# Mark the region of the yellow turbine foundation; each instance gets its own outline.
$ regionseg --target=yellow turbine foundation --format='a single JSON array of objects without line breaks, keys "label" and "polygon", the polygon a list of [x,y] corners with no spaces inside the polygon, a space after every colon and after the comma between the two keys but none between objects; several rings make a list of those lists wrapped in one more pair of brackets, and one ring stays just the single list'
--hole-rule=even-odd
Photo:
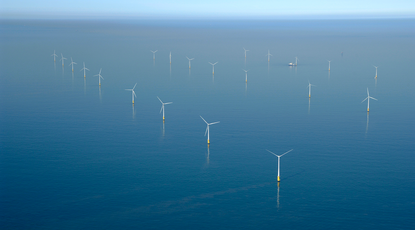
[{"label": "yellow turbine foundation", "polygon": [[163,120],[164,122],[165,118],[163,115]]},{"label": "yellow turbine foundation", "polygon": [[368,107],[367,112],[369,112],[369,108]]},{"label": "yellow turbine foundation", "polygon": [[280,178],[281,177],[277,176],[277,181],[280,182]]},{"label": "yellow turbine foundation", "polygon": [[210,144],[210,140],[208,139],[207,143]]},{"label": "yellow turbine foundation", "polygon": [[311,98],[311,95],[309,93],[309,98]]},{"label": "yellow turbine foundation", "polygon": [[86,75],[84,75],[84,78],[86,78]]},{"label": "yellow turbine foundation", "polygon": [[134,104],[134,100],[133,99],[132,104]]}]

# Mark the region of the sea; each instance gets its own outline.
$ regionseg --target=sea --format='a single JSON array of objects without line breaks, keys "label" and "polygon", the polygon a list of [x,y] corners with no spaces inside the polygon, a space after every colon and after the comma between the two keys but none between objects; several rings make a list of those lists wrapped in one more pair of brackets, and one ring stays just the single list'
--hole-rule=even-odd
[{"label": "sea", "polygon": [[[313,20],[3,20],[0,26],[0,229],[415,229],[415,19]],[[267,151],[280,155],[294,149],[280,158],[280,182],[277,182],[277,157]],[[220,122],[209,126],[210,145],[207,144],[206,125],[201,116],[209,123]],[[165,103],[165,120],[160,110],[162,105],[157,96]],[[370,97],[370,112],[366,112],[368,92]],[[131,90],[136,83],[134,105]],[[87,67],[85,78],[82,68]]]}]

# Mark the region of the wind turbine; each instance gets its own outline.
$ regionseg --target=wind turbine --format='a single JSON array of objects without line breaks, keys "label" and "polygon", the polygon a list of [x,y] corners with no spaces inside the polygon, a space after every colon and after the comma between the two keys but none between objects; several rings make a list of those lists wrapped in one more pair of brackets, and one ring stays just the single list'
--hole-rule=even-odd
[{"label": "wind turbine", "polygon": [[73,61],[71,56],[71,61],[70,66],[72,66],[72,72],[74,72],[74,70],[73,67],[74,69],[74,64],[78,64],[74,62]]},{"label": "wind turbine", "polygon": [[153,60],[155,60],[155,53],[159,50],[154,51],[150,50],[153,54]]},{"label": "wind turbine", "polygon": [[98,76],[99,80],[99,86],[101,86],[101,77],[103,80],[103,77],[101,75],[102,67],[99,72],[99,74],[93,76]]},{"label": "wind turbine", "polygon": [[298,58],[296,57],[295,56],[296,60],[295,64],[291,63],[289,63],[289,66],[297,66],[297,64]]},{"label": "wind turbine", "polygon": [[170,65],[171,63],[171,53],[170,51],[169,57]]},{"label": "wind turbine", "polygon": [[247,72],[250,70],[246,70],[243,69],[244,72],[245,70],[246,75],[246,84],[247,82]]},{"label": "wind turbine", "polygon": [[86,78],[86,70],[90,71],[89,70],[89,69],[85,67],[85,63],[83,61],[83,68],[79,71],[82,71],[83,69],[84,73],[84,78]]},{"label": "wind turbine", "polygon": [[209,62],[209,64],[211,64],[213,68],[212,73],[214,76],[214,66],[219,62],[217,62],[213,64]]},{"label": "wind turbine", "polygon": [[330,72],[330,62],[332,62],[328,60],[329,64],[328,72],[329,70]]},{"label": "wind turbine", "polygon": [[137,84],[137,82],[132,89],[126,89],[124,90],[131,91],[132,91],[132,104],[134,104],[134,97],[136,97],[136,95],[134,91],[135,88]]},{"label": "wind turbine", "polygon": [[378,66],[374,66],[376,69],[375,79],[377,79],[377,70]]},{"label": "wind turbine", "polygon": [[195,59],[194,58],[190,59],[186,56],[186,57],[189,61],[189,69],[191,69],[191,60]]},{"label": "wind turbine", "polygon": [[269,50],[268,49],[268,54],[265,56],[268,56],[268,62],[270,62],[270,56],[274,56],[272,54],[271,55]]},{"label": "wind turbine", "polygon": [[172,102],[163,103],[161,99],[157,96],[157,97],[162,104],[162,106],[160,112],[160,114],[163,110],[163,123],[165,119],[165,112],[164,105],[170,104],[174,103]]},{"label": "wind turbine", "polygon": [[64,66],[64,60],[67,58],[64,58],[62,52],[61,54],[62,66]]},{"label": "wind turbine", "polygon": [[204,118],[200,116],[202,119],[207,125],[207,127],[205,133],[205,137],[207,132],[207,143],[210,144],[209,133],[209,126],[215,124],[220,123],[220,121],[211,123],[207,123],[205,119]]},{"label": "wind turbine", "polygon": [[250,50],[246,50],[244,47],[243,50],[244,48],[245,60],[246,58],[246,52]]},{"label": "wind turbine", "polygon": [[281,155],[277,155],[274,153],[268,150],[265,151],[267,151],[278,157],[278,161],[277,165],[278,171],[277,177],[277,181],[280,182],[280,157],[281,157],[286,154],[292,151],[293,149],[290,150]]},{"label": "wind turbine", "polygon": [[311,98],[311,86],[316,86],[311,84],[310,83],[308,80],[309,83],[307,87],[309,88],[309,98]]},{"label": "wind turbine", "polygon": [[55,49],[54,52],[51,56],[55,57],[54,58],[54,62],[56,62],[56,57],[57,57],[59,56],[55,54]]},{"label": "wind turbine", "polygon": [[374,98],[369,96],[369,91],[367,87],[367,95],[368,95],[361,103],[365,101],[366,99],[368,101],[367,112],[369,112],[369,103],[370,99],[378,100]]}]

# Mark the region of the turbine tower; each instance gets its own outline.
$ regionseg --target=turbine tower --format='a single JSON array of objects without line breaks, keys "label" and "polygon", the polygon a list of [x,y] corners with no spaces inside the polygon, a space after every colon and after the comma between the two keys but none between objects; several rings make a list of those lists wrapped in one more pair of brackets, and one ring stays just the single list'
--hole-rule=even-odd
[{"label": "turbine tower", "polygon": [[202,119],[207,125],[207,127],[205,133],[205,137],[207,132],[207,142],[209,146],[210,143],[210,141],[209,136],[210,138],[209,134],[210,136],[209,131],[209,126],[215,124],[220,123],[220,121],[211,123],[206,122],[206,120],[201,116],[200,116]]},{"label": "turbine tower", "polygon": [[74,72],[74,64],[78,64],[74,62],[73,61],[72,57],[71,56],[71,61],[70,65],[72,66],[72,72]]},{"label": "turbine tower", "polygon": [[160,112],[160,113],[163,112],[163,123],[165,119],[165,110],[164,106],[168,104],[172,104],[174,102],[171,102],[163,103],[161,99],[157,96],[157,97],[162,104],[162,106]]},{"label": "turbine tower", "polygon": [[209,62],[209,64],[211,64],[213,68],[212,73],[214,76],[214,66],[219,62],[217,62],[213,64]]},{"label": "turbine tower", "polygon": [[330,71],[330,62],[332,62],[328,60],[329,64],[328,71]]},{"label": "turbine tower", "polygon": [[280,157],[281,157],[286,154],[294,150],[292,149],[288,151],[281,155],[278,155],[268,150],[265,151],[267,151],[278,157],[277,168],[278,172],[277,173],[277,181],[280,182]]},{"label": "turbine tower", "polygon": [[191,69],[191,60],[195,59],[193,58],[189,59],[187,56],[186,57],[189,61],[189,69]]},{"label": "turbine tower", "polygon": [[64,58],[62,52],[61,54],[62,66],[64,66],[64,60],[67,58]]},{"label": "turbine tower", "polygon": [[268,56],[268,62],[270,62],[270,56],[274,56],[272,54],[271,55],[269,50],[268,49],[268,54],[265,56]]},{"label": "turbine tower", "polygon": [[309,98],[311,98],[311,86],[316,86],[311,84],[310,83],[308,80],[309,83],[307,87],[309,88]]},{"label": "turbine tower", "polygon": [[373,66],[376,68],[375,79],[377,79],[377,70],[378,66]]},{"label": "turbine tower", "polygon": [[54,53],[50,56],[53,56],[54,60],[55,63],[56,61],[56,57],[58,57],[58,54],[57,56],[54,49]]},{"label": "turbine tower", "polygon": [[124,90],[131,91],[132,91],[132,104],[134,104],[134,97],[136,97],[136,95],[134,91],[135,88],[137,84],[137,82],[132,89],[126,89]]},{"label": "turbine tower", "polygon": [[243,69],[244,72],[245,70],[246,75],[246,84],[247,82],[247,72],[250,70],[246,70]]},{"label": "turbine tower", "polygon": [[159,50],[154,51],[150,50],[153,54],[153,60],[155,60],[155,53]]},{"label": "turbine tower", "polygon": [[86,70],[90,71],[89,70],[89,69],[85,67],[85,63],[83,61],[83,68],[79,71],[82,71],[83,69],[84,73],[84,78],[86,78]]},{"label": "turbine tower", "polygon": [[101,75],[102,67],[99,72],[99,74],[93,76],[98,76],[99,80],[99,86],[101,86],[101,77],[103,80],[103,77]]},{"label": "turbine tower", "polygon": [[367,87],[367,97],[360,103],[363,103],[366,99],[368,101],[367,110],[368,113],[369,111],[369,103],[370,99],[372,99],[376,100],[378,99],[369,96],[369,91]]}]

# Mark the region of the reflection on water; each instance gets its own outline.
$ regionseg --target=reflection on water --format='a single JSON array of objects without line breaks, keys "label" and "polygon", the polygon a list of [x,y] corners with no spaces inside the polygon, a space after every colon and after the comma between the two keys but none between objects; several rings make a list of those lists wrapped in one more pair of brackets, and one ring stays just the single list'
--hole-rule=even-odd
[{"label": "reflection on water", "polygon": [[367,122],[366,126],[365,137],[367,136],[369,121],[369,112],[367,112]]},{"label": "reflection on water", "polygon": [[280,186],[280,182],[278,182],[277,185],[277,209],[279,209],[279,203],[280,205],[279,198]]},{"label": "reflection on water", "polygon": [[84,94],[86,94],[86,78],[84,78]]},{"label": "reflection on water", "polygon": [[135,111],[134,104],[132,104],[132,119],[135,119]]},{"label": "reflection on water", "polygon": [[311,100],[309,97],[308,110],[308,114],[310,114],[310,106],[311,102],[310,104]]},{"label": "reflection on water", "polygon": [[209,165],[210,159],[209,160],[210,154],[209,144],[208,146],[207,144],[207,153],[206,164]]},{"label": "reflection on water", "polygon": [[328,71],[328,80],[330,80],[330,71]]},{"label": "reflection on water", "polygon": [[101,90],[101,86],[99,86],[99,96],[100,102],[102,105],[102,99]]},{"label": "reflection on water", "polygon": [[171,71],[172,73],[171,66],[171,62],[170,64],[169,71],[170,77],[171,79]]}]

